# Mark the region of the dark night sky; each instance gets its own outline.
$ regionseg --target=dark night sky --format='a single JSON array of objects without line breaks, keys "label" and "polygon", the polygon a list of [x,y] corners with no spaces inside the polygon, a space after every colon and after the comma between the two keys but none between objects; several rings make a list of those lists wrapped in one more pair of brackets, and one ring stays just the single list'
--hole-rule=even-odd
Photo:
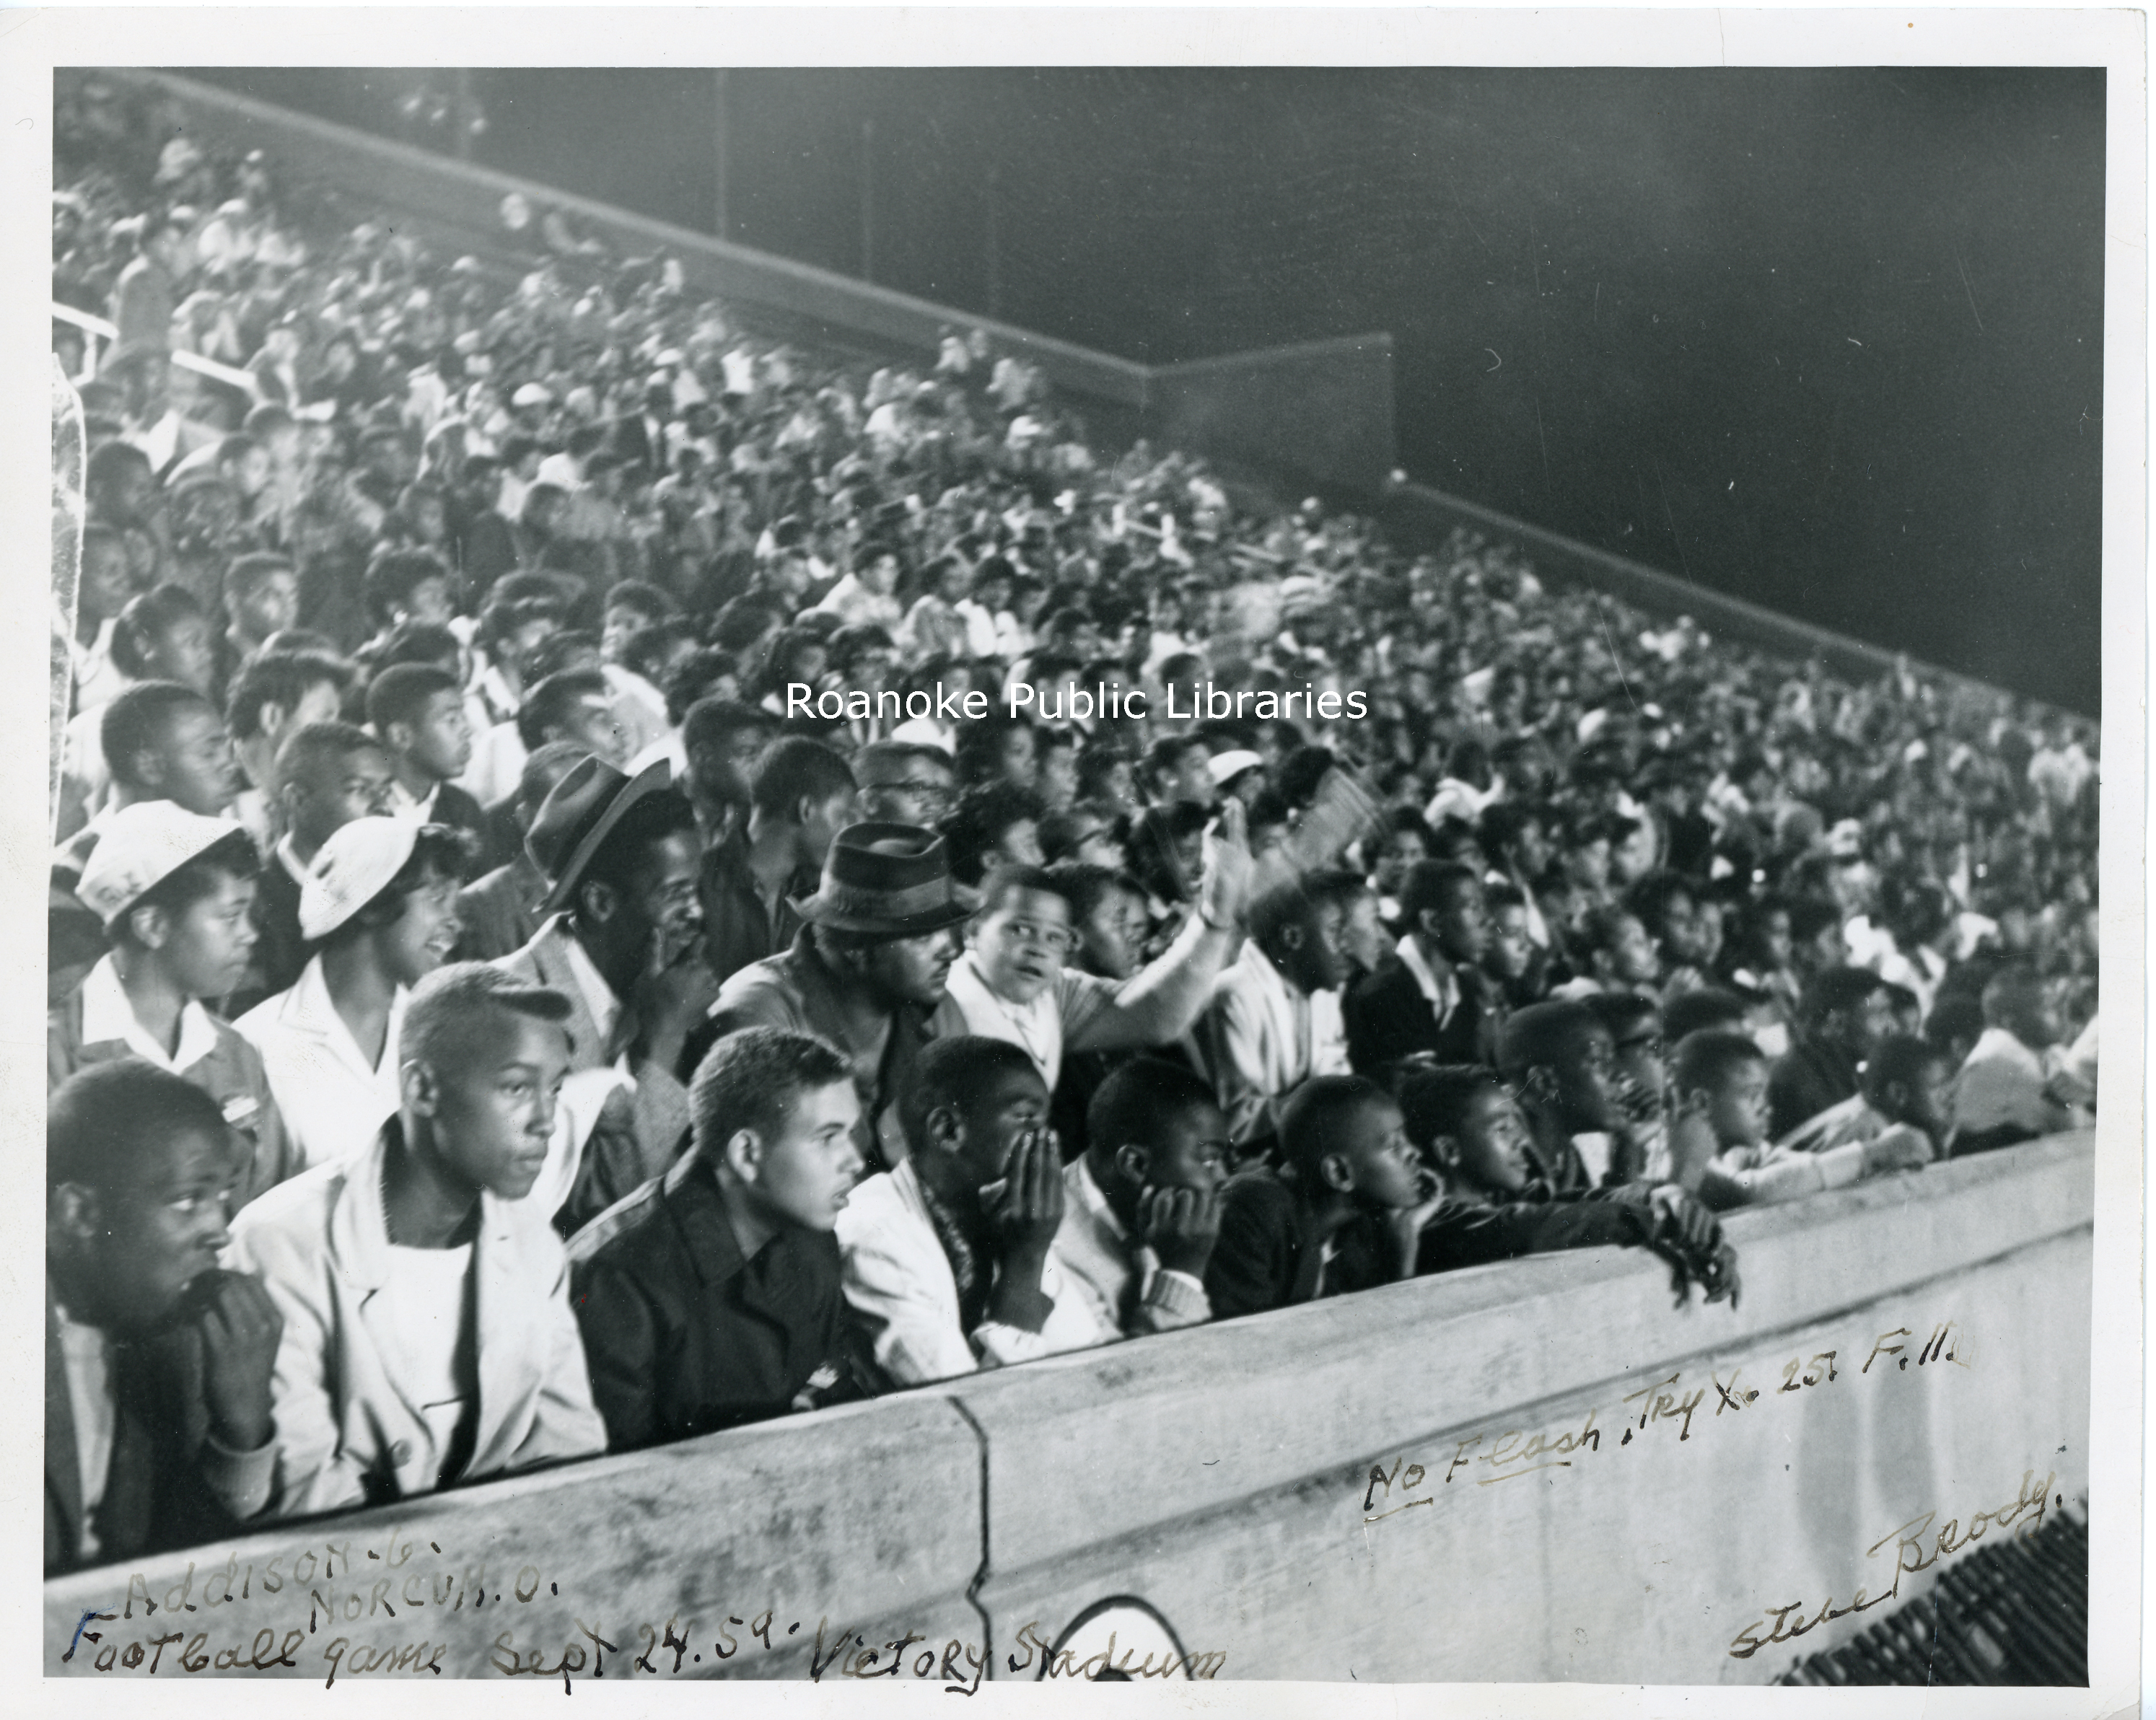
[{"label": "dark night sky", "polygon": [[[2092,712],[2098,696],[2104,84],[2101,70],[753,70],[728,74],[731,237],[848,273],[862,268],[863,162],[873,153],[874,277],[883,284],[1132,357],[1160,361],[1378,328],[1396,336],[1401,464],[1431,485],[1819,623]],[[716,203],[712,77],[701,71],[480,73],[489,163],[709,230]],[[220,79],[352,120],[380,115],[390,73],[362,95],[354,74],[256,73]]]}]

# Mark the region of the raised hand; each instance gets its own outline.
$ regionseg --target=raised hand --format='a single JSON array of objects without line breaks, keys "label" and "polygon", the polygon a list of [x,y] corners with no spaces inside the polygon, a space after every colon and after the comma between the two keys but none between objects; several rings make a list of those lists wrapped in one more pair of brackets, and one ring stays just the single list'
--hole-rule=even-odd
[{"label": "raised hand", "polygon": [[213,1269],[189,1289],[203,1347],[205,1403],[216,1439],[231,1451],[256,1450],[270,1438],[273,1426],[271,1382],[282,1327],[282,1317],[259,1279],[250,1276]]},{"label": "raised hand", "polygon": [[1255,865],[1248,847],[1246,814],[1241,802],[1230,797],[1202,837],[1202,868],[1199,891],[1199,911],[1209,925],[1222,928],[1235,924],[1250,896]]},{"label": "raised hand", "polygon": [[653,936],[644,969],[636,983],[632,1001],[646,1039],[645,1052],[651,1061],[671,1069],[688,1033],[708,1014],[720,988],[706,957],[701,932],[672,935],[663,931]]},{"label": "raised hand", "polygon": [[1140,1196],[1138,1213],[1140,1230],[1145,1244],[1152,1249],[1163,1270],[1178,1271],[1201,1281],[1219,1235],[1223,1199],[1219,1189],[1202,1191],[1179,1188],[1153,1187],[1145,1189]]}]

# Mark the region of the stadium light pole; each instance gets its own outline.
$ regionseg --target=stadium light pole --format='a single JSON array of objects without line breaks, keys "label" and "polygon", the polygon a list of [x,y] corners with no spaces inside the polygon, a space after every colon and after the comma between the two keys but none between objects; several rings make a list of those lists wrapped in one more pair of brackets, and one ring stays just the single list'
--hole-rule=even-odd
[{"label": "stadium light pole", "polygon": [[862,163],[860,208],[860,271],[863,280],[873,283],[875,277],[875,121],[872,116],[865,116],[861,121]]},{"label": "stadium light pole", "polygon": [[1002,316],[1002,274],[999,228],[1000,180],[999,169],[992,163],[986,171],[984,188],[985,203],[984,238],[987,310],[992,319]]},{"label": "stadium light pole", "polygon": [[459,161],[468,162],[472,159],[475,122],[479,110],[474,92],[472,72],[467,68],[459,68],[454,71],[452,118],[457,157]]},{"label": "stadium light pole", "polygon": [[728,201],[729,184],[729,135],[728,72],[723,69],[714,71],[713,95],[713,137],[715,180],[714,225],[716,236],[724,242],[731,238]]}]

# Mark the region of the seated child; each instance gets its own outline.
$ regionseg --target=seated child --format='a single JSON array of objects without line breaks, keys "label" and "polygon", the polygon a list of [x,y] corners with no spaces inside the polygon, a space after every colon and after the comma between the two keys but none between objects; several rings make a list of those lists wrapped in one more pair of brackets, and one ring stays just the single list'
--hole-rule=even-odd
[{"label": "seated child", "polygon": [[593,1219],[570,1242],[572,1297],[610,1450],[627,1450],[818,1406],[843,1379],[841,1257],[833,1231],[864,1163],[852,1133],[860,1110],[848,1062],[823,1040],[772,1028],[752,1027],[720,1039],[700,1063],[690,1087],[693,1147],[665,1173]]},{"label": "seated child", "polygon": [[1178,1038],[1195,1022],[1234,941],[1233,923],[1240,897],[1215,886],[1218,850],[1209,850],[1202,916],[1194,916],[1169,949],[1132,978],[1120,982],[1077,971],[1065,959],[1081,945],[1065,883],[1038,865],[1006,865],[988,872],[983,883],[983,906],[968,932],[968,947],[949,972],[947,1002],[939,1008],[938,1031],[978,1035],[1009,1041],[1024,1048],[1051,1092],[1056,1086],[1066,1054],[1165,1044]]},{"label": "seated child", "polygon": [[1810,1121],[1776,1144],[1785,1150],[1820,1153],[1856,1142],[1876,1142],[1898,1130],[1919,1137],[1929,1145],[1931,1159],[1945,1158],[1956,1146],[1954,1062],[1949,1051],[1921,1038],[1898,1035],[1882,1042],[1862,1071],[1859,1093]]},{"label": "seated child", "polygon": [[250,915],[258,868],[251,839],[236,824],[196,814],[162,800],[136,803],[113,814],[86,865],[74,894],[102,922],[110,947],[74,991],[49,1014],[48,1078],[51,1088],[88,1065],[131,1055],[189,1081],[216,1099],[227,1124],[246,1138],[252,1155],[239,1189],[242,1204],[301,1168],[257,1050],[206,1004],[231,991],[245,972],[255,938]]},{"label": "seated child", "polygon": [[1534,1174],[1527,1123],[1512,1095],[1492,1069],[1473,1065],[1443,1067],[1411,1076],[1400,1098],[1409,1136],[1437,1163],[1447,1197],[1422,1226],[1414,1271],[1430,1274],[1545,1251],[1609,1244],[1650,1246],[1704,1284],[1711,1301],[1734,1289],[1733,1251],[1727,1255],[1714,1218],[1677,1187],[1635,1183],[1599,1190],[1556,1194]]},{"label": "seated child", "polygon": [[2066,1071],[2058,1010],[2042,978],[2029,965],[2015,963],[2001,968],[1984,988],[1981,1001],[1984,1028],[1957,1076],[1956,1102],[1963,1153],[1988,1150],[2090,1123],[2093,1094]]},{"label": "seated child", "polygon": [[1595,1187],[1603,1178],[1590,1168],[1584,1148],[1596,1148],[1607,1169],[1606,1142],[1621,1119],[1615,1093],[1616,1068],[1614,1036],[1607,1024],[1584,1001],[1555,999],[1513,1012],[1506,1021],[1498,1047],[1498,1067],[1518,1099],[1529,1128],[1529,1154],[1537,1175],[1560,1193]]},{"label": "seated child", "polygon": [[249,1160],[213,1099],[183,1079],[128,1057],[85,1070],[54,1093],[48,1113],[44,1558],[45,1574],[231,1534],[267,1503],[277,1448],[271,1413],[271,1371],[279,1345],[280,1314],[257,1279],[218,1269],[231,1199]]},{"label": "seated child", "polygon": [[1874,1141],[1853,1141],[1819,1153],[1768,1147],[1768,1061],[1753,1042],[1738,1034],[1709,1030],[1691,1035],[1676,1050],[1675,1079],[1678,1107],[1671,1125],[1671,1153],[1676,1179],[1714,1210],[1791,1200],[1892,1170],[1920,1168],[1932,1159],[1931,1142],[1913,1128],[1890,1132]]},{"label": "seated child", "polygon": [[548,1160],[557,1091],[568,1071],[567,999],[486,965],[450,964],[413,988],[402,1026],[399,1108],[360,1158],[316,1167],[246,1209],[233,1228],[234,1263],[260,1272],[285,1322],[276,1364],[275,1411],[280,1445],[273,1510],[278,1517],[307,1515],[408,1497],[604,1449],[606,1429],[592,1400],[582,1342],[568,1302],[567,1260],[542,1204],[526,1201]]},{"label": "seated child", "polygon": [[1280,1114],[1281,1166],[1240,1174],[1225,1187],[1219,1232],[1206,1273],[1205,1288],[1216,1318],[1234,1318],[1412,1275],[1419,1226],[1438,1204],[1414,1148],[1408,1138],[1399,1106],[1377,1082],[1359,1076],[1332,1075],[1311,1077],[1288,1098]]},{"label": "seated child", "polygon": [[1162,1060],[1141,1056],[1113,1071],[1094,1092],[1087,1109],[1087,1149],[1065,1168],[1065,1203],[1055,1250],[1075,1291],[1091,1302],[1096,1322],[1105,1333],[1135,1336],[1202,1323],[1212,1317],[1203,1281],[1219,1234],[1222,1188],[1232,1147],[1209,1086],[1188,1069]]},{"label": "seated child", "polygon": [[959,1035],[924,1046],[898,1111],[909,1153],[896,1168],[861,1183],[838,1220],[845,1293],[872,1347],[875,1365],[894,1383],[912,1385],[1100,1343],[1113,1335],[1098,1327],[1086,1299],[1070,1288],[1052,1250],[1065,1208],[1060,1148],[1045,1124],[1050,1096],[1027,1051],[1005,1040]]}]

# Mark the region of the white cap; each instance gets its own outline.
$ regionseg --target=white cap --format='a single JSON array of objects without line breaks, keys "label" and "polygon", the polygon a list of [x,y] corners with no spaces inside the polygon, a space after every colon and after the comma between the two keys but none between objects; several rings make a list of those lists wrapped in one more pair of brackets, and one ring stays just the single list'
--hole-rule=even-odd
[{"label": "white cap", "polygon": [[302,937],[311,942],[328,935],[375,898],[408,861],[423,827],[408,820],[367,815],[341,826],[326,840],[309,865],[301,888],[297,916]]},{"label": "white cap", "polygon": [[1234,749],[1213,756],[1209,762],[1209,768],[1214,787],[1221,787],[1248,770],[1262,767],[1265,762],[1260,753],[1245,749]]},{"label": "white cap", "polygon": [[521,407],[550,404],[554,398],[552,392],[542,384],[535,382],[528,382],[516,388],[511,398],[511,406]]},{"label": "white cap", "polygon": [[189,813],[169,799],[136,803],[114,813],[84,867],[74,893],[109,928],[141,896],[177,869],[218,844],[244,831],[235,823]]}]

